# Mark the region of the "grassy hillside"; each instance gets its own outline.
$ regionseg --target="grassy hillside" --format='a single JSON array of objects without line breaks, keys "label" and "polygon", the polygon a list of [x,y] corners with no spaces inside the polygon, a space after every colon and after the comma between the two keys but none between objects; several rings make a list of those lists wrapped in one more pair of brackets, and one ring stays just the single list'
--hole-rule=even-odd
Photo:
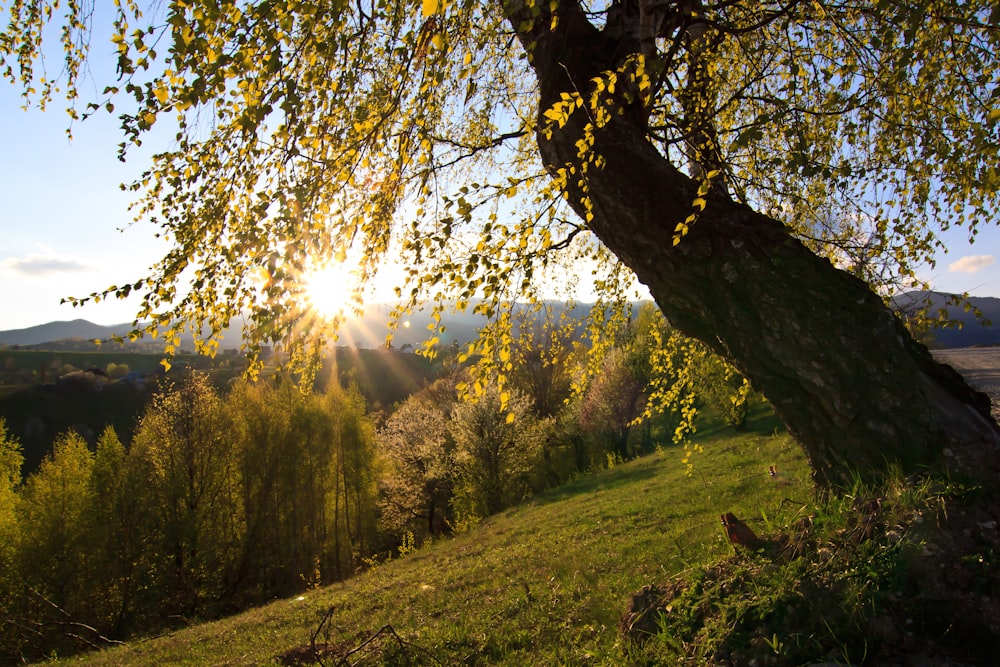
[{"label": "grassy hillside", "polygon": [[[381,564],[351,580],[235,616],[71,660],[92,665],[230,665],[275,664],[280,654],[292,665],[296,647],[307,647],[312,637],[343,650],[360,648],[349,664],[380,655],[372,664],[401,664],[399,639],[413,645],[406,648],[419,664],[622,664],[624,657],[616,626],[631,592],[689,568],[692,572],[733,551],[721,532],[720,513],[733,512],[761,532],[768,523],[786,524],[801,516],[812,496],[806,464],[799,450],[786,435],[755,434],[739,435],[721,431],[702,435],[705,452],[695,457],[693,474],[686,476],[678,450],[670,450],[589,476],[490,519],[474,530]],[[362,647],[365,641],[387,625],[398,637],[386,630]],[[775,464],[780,478],[771,480],[767,468]]]}]

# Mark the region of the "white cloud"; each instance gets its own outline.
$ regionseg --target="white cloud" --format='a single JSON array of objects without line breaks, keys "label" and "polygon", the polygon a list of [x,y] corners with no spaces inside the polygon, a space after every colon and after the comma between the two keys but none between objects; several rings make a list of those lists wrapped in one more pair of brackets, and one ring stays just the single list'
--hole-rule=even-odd
[{"label": "white cloud", "polygon": [[25,257],[10,257],[0,261],[0,266],[5,272],[32,277],[40,277],[70,273],[78,273],[88,271],[93,267],[76,258],[56,255],[45,255],[33,254]]},{"label": "white cloud", "polygon": [[975,273],[994,264],[996,260],[993,255],[971,255],[960,258],[956,261],[949,264],[948,268],[949,272]]}]

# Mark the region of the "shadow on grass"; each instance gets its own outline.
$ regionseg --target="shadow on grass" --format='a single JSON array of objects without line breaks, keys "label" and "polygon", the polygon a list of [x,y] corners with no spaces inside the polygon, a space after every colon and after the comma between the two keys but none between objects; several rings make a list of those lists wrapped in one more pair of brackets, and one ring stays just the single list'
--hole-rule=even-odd
[{"label": "shadow on grass", "polygon": [[784,425],[775,413],[770,404],[763,401],[752,408],[748,416],[744,432],[764,434],[768,435],[785,433],[786,429]]},{"label": "shadow on grass", "polygon": [[[609,469],[602,470],[534,496],[532,502],[538,505],[561,501],[576,495],[610,489],[635,482],[651,479],[660,473],[662,466],[668,465],[666,458],[647,454]],[[768,402],[759,401],[751,409],[744,429],[738,430],[725,424],[713,414],[704,413],[700,416],[694,441],[704,446],[710,446],[716,441],[751,435],[769,436],[787,432]],[[678,447],[671,446],[667,448],[680,451]]]},{"label": "shadow on grass", "polygon": [[653,478],[659,473],[659,468],[663,463],[663,458],[647,456],[638,458],[615,467],[595,473],[534,496],[531,501],[535,504],[542,505],[565,500],[577,495],[611,489],[636,482]]},{"label": "shadow on grass", "polygon": [[725,423],[716,411],[706,408],[701,408],[696,419],[697,431],[692,439],[703,444],[719,438],[728,438],[750,434],[769,435],[781,434],[786,432],[785,426],[776,415],[768,402],[758,399],[749,410],[743,429],[737,429]]}]

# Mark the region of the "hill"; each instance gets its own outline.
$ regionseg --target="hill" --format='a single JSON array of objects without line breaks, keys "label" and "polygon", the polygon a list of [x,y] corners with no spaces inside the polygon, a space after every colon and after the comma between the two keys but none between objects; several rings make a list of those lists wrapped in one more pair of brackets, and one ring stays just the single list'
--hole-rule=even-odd
[{"label": "hill", "polygon": [[[0,332],[0,346],[17,346],[35,349],[84,351],[94,347],[93,339],[108,340],[113,336],[125,336],[132,328],[131,324],[104,326],[80,319],[72,321],[52,322],[28,328]],[[389,311],[387,306],[375,305],[368,308],[363,316],[346,322],[339,333],[338,345],[369,349],[384,347],[388,331]],[[482,316],[467,312],[459,313],[451,312],[442,319],[448,330],[441,338],[442,345],[456,341],[460,343],[471,341],[486,321]],[[393,346],[398,348],[405,345],[416,346],[430,336],[428,326],[432,321],[429,311],[418,311],[403,321],[394,336]],[[161,341],[145,338],[124,344],[106,343],[107,348],[130,352],[154,352],[162,349]],[[223,332],[221,349],[237,349],[241,343],[241,328],[237,322]],[[187,335],[181,338],[180,349],[193,350],[193,340]]]},{"label": "hill", "polygon": [[[973,311],[965,311],[961,306],[949,305],[948,299],[954,295],[934,292],[915,291],[899,295],[895,300],[896,309],[905,310],[926,301],[932,315],[943,309],[954,325],[934,330],[932,346],[940,348],[956,348],[1000,344],[1000,298],[986,297],[971,297],[969,303],[981,312],[988,324],[979,319]],[[93,347],[92,339],[108,340],[113,335],[125,335],[131,328],[130,324],[103,326],[80,319],[66,322],[52,322],[24,329],[0,331],[0,346],[19,346],[37,349],[86,351]],[[383,304],[367,306],[364,315],[347,322],[339,333],[338,345],[366,349],[383,348],[388,331],[389,307]],[[447,330],[440,337],[441,346],[471,341],[486,322],[484,317],[469,311],[459,312],[452,310],[444,313],[441,319]],[[428,327],[433,321],[429,310],[419,310],[401,321],[393,336],[392,345],[397,348],[417,347],[430,335]],[[143,339],[120,346],[110,343],[107,348],[127,352],[156,353],[163,348],[159,341]],[[223,333],[221,349],[235,349],[240,347],[240,326],[235,324]],[[585,317],[593,304],[577,304],[571,309],[570,316],[580,319]],[[190,336],[182,338],[181,349],[194,349]]]},{"label": "hill", "polygon": [[[786,434],[765,434],[771,423],[757,416],[754,433],[705,432],[700,439],[705,446],[688,475],[675,448],[586,476],[489,519],[471,530],[375,563],[354,578],[229,617],[62,660],[80,665],[486,665],[648,665],[756,664],[780,667],[804,664],[992,664],[1000,644],[994,599],[998,595],[996,513],[982,513],[982,490],[964,488],[954,481],[891,480],[879,489],[854,488],[848,495],[816,501],[802,452]],[[757,550],[731,546],[718,517],[728,511],[743,519],[760,538]],[[732,538],[744,541],[746,528]]]},{"label": "hill", "polygon": [[[43,457],[49,452],[55,437],[73,428],[93,446],[105,427],[112,426],[124,443],[130,440],[137,420],[145,408],[162,373],[161,354],[118,352],[91,346],[90,351],[0,350],[0,416],[23,447],[25,475],[36,470]],[[334,376],[343,386],[354,382],[372,409],[386,409],[433,381],[441,371],[441,363],[421,356],[394,351],[337,347],[327,357],[317,379],[319,389]],[[220,355],[213,359],[198,355],[178,355],[166,376],[176,378],[189,368],[208,373],[217,388],[223,389],[244,371],[244,359],[237,355]],[[94,368],[102,370],[117,364],[146,379],[109,382],[97,391],[57,383],[59,377],[72,370]]]},{"label": "hill", "polygon": [[[37,349],[86,351],[93,346],[92,339],[108,340],[112,335],[125,335],[132,328],[131,324],[104,326],[80,319],[66,322],[53,322],[23,329],[0,331],[0,346],[17,346]],[[346,322],[339,333],[338,345],[367,349],[384,348],[390,317],[390,307],[383,304],[375,304],[367,307],[363,315]],[[467,310],[461,312],[451,309],[443,312],[441,322],[447,330],[439,336],[441,346],[472,341],[487,321],[485,317]],[[430,336],[429,327],[435,321],[429,308],[416,311],[402,320],[393,337],[392,347],[418,346]],[[163,347],[158,341],[146,338],[122,345],[106,344],[109,348],[127,351],[155,352]],[[223,333],[221,349],[235,349],[241,346],[241,327],[235,323]],[[578,304],[572,307],[571,316],[582,320],[589,311],[592,304]],[[194,345],[189,335],[181,338],[181,349],[193,350]],[[561,310],[564,304],[552,304]]]},{"label": "hill", "polygon": [[125,324],[107,326],[95,324],[83,319],[77,319],[70,321],[56,321],[21,329],[0,331],[0,345],[15,346],[29,346],[63,340],[80,340],[107,339],[114,335],[124,335],[131,329],[131,325]]},{"label": "hill", "polygon": [[[319,589],[236,616],[102,652],[71,658],[75,665],[146,665],[273,664],[278,655],[287,655],[285,664],[318,664],[291,660],[297,648],[305,647],[329,613],[316,641],[346,648],[359,645],[388,625],[404,641],[428,652],[412,663],[392,659],[393,636],[386,630],[372,645],[390,650],[384,661],[364,664],[620,664],[623,656],[615,626],[631,592],[649,583],[733,552],[720,530],[719,513],[729,511],[748,518],[755,529],[764,530],[766,515],[769,521],[787,520],[803,509],[801,503],[783,502],[786,497],[808,499],[811,487],[801,451],[786,435],[733,435],[717,434],[696,461],[693,476],[687,478],[677,449],[605,470],[540,496],[488,520],[474,530],[427,546],[403,558],[396,557],[346,582]],[[774,462],[784,478],[780,486],[770,481],[766,464]],[[350,665],[365,657],[363,652],[353,657]]]},{"label": "hill", "polygon": [[1000,298],[986,297],[970,297],[968,301],[971,307],[979,311],[986,321],[981,320],[972,309],[966,311],[962,306],[949,303],[956,296],[951,294],[925,291],[915,291],[900,295],[895,300],[897,308],[903,309],[912,308],[914,304],[927,304],[932,317],[941,313],[953,323],[949,326],[935,329],[931,333],[933,347],[949,349],[981,346],[1000,345]]}]

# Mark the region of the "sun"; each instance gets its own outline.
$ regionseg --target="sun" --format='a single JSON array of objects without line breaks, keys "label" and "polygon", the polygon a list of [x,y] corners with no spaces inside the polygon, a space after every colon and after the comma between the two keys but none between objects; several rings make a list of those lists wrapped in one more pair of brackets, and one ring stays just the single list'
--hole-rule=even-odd
[{"label": "sun", "polygon": [[331,320],[349,317],[358,308],[359,288],[356,272],[347,263],[332,261],[307,271],[303,277],[304,297],[310,309],[321,319]]}]

